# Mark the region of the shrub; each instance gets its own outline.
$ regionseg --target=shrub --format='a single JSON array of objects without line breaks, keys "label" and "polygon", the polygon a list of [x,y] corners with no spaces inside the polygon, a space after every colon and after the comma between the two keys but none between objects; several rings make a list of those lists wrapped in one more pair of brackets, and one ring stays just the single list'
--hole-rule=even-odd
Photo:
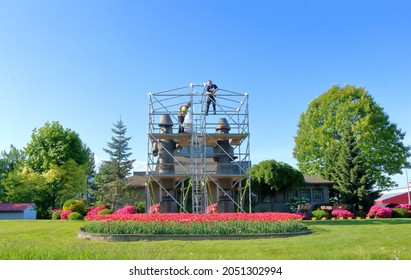
[{"label": "shrub", "polygon": [[367,214],[366,212],[360,210],[355,212],[354,211],[354,215],[358,218],[358,217],[361,218],[365,218]]},{"label": "shrub", "polygon": [[73,212],[70,210],[65,210],[67,211],[62,211],[60,216],[61,220],[67,220],[69,215]]},{"label": "shrub", "polygon": [[405,209],[411,216],[411,204],[401,204],[396,207],[396,208],[400,208]]},{"label": "shrub", "polygon": [[393,211],[392,213],[392,217],[395,218],[409,218],[410,216],[409,212],[407,212],[407,210],[403,208],[393,208],[392,211]]},{"label": "shrub", "polygon": [[107,209],[105,205],[101,205],[95,208],[93,208],[88,211],[87,216],[93,216],[98,214],[101,210],[106,209]]},{"label": "shrub", "polygon": [[103,209],[101,210],[96,214],[101,215],[111,214],[114,212],[110,209]]},{"label": "shrub", "polygon": [[117,214],[135,214],[136,212],[136,208],[135,210],[134,206],[124,206],[123,208],[119,209],[114,213]]},{"label": "shrub", "polygon": [[52,220],[57,220],[61,219],[61,215],[62,211],[60,210],[56,210],[58,211],[52,211]]},{"label": "shrub", "polygon": [[307,204],[309,201],[303,198],[293,197],[288,200],[287,205],[293,213],[297,212],[298,210],[298,206],[303,204]]},{"label": "shrub", "polygon": [[75,212],[73,212],[68,215],[68,220],[82,220],[84,219],[83,215],[79,214],[81,213]]},{"label": "shrub", "polygon": [[70,199],[65,202],[63,206],[63,211],[70,210],[73,212],[77,212],[83,215],[87,214],[85,205],[83,201],[74,199]]},{"label": "shrub", "polygon": [[313,211],[312,211],[311,215],[313,216],[311,217],[314,217],[318,219],[326,218],[330,217],[329,216],[328,212],[327,212],[323,210],[318,209]]},{"label": "shrub", "polygon": [[367,217],[372,218],[391,218],[393,210],[391,208],[378,206],[379,205],[375,205],[371,207],[367,215]]},{"label": "shrub", "polygon": [[135,204],[136,213],[145,213],[146,211],[146,205],[144,201],[140,201]]},{"label": "shrub", "polygon": [[345,219],[350,218],[354,218],[354,214],[353,214],[349,211],[348,210],[334,209],[331,213],[332,216],[338,218],[343,218]]}]

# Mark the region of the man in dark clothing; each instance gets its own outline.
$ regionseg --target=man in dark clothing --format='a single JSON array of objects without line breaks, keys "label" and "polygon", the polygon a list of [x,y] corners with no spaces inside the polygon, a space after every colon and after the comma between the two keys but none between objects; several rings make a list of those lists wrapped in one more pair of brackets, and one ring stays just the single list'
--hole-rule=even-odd
[{"label": "man in dark clothing", "polygon": [[220,89],[216,86],[218,85],[213,84],[211,80],[209,80],[206,88],[207,100],[206,115],[208,115],[209,107],[212,102],[214,113],[215,115],[216,113],[216,106],[215,93]]}]

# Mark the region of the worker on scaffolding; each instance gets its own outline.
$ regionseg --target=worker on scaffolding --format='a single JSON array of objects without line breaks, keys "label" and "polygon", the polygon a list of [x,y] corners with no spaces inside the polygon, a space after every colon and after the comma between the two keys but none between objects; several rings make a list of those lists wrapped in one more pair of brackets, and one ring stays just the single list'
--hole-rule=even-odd
[{"label": "worker on scaffolding", "polygon": [[216,86],[218,85],[213,84],[211,80],[209,80],[206,88],[207,100],[206,115],[208,115],[210,103],[211,104],[212,102],[214,114],[216,114],[216,103],[215,96],[216,92],[220,89]]},{"label": "worker on scaffolding", "polygon": [[179,128],[178,133],[184,133],[184,122],[186,116],[189,111],[190,106],[191,108],[191,104],[189,101],[186,105],[182,105],[180,108],[179,112],[178,117]]}]

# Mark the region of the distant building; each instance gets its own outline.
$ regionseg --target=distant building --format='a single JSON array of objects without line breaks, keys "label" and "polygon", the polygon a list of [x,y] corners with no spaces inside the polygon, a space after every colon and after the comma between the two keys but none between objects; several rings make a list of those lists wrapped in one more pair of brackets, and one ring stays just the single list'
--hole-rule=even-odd
[{"label": "distant building", "polygon": [[[396,188],[398,189],[393,189],[386,191],[382,192],[382,193],[381,197],[376,200],[375,199],[375,204],[379,204],[377,205],[384,204],[409,204],[409,196],[408,189],[406,188]],[[411,194],[410,192],[410,196],[411,198]]]},{"label": "distant building", "polygon": [[134,194],[136,198],[136,202],[139,201],[145,201],[146,194],[145,193],[146,175],[146,171],[134,171],[132,176],[128,177],[128,182],[130,185],[134,190]]},{"label": "distant building", "polygon": [[34,207],[34,203],[0,203],[0,219],[6,220],[28,219],[36,219],[36,216],[37,212]]},{"label": "distant building", "polygon": [[304,175],[305,185],[295,190],[287,189],[274,192],[269,190],[265,191],[260,191],[257,193],[253,192],[255,196],[256,203],[255,208],[255,212],[275,211],[284,212],[290,212],[290,208],[287,204],[289,200],[296,197],[308,201],[310,211],[315,209],[319,205],[323,205],[329,203],[329,190],[334,184],[334,182],[314,177]]}]

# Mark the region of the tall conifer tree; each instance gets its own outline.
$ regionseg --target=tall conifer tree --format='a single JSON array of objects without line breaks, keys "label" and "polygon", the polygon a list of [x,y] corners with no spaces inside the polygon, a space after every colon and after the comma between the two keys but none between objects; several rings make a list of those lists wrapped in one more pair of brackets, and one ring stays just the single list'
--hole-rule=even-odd
[{"label": "tall conifer tree", "polygon": [[346,127],[341,139],[341,148],[340,152],[336,158],[334,173],[332,176],[336,184],[334,188],[339,195],[339,200],[345,204],[351,204],[355,209],[353,210],[368,210],[373,204],[375,199],[377,199],[380,195],[380,191],[375,189],[374,190],[375,179],[372,179],[372,171],[366,168],[365,162],[362,155],[361,155],[359,147],[350,127]]},{"label": "tall conifer tree", "polygon": [[126,136],[127,129],[120,117],[120,120],[116,123],[112,129],[114,135],[111,139],[111,142],[107,142],[108,148],[102,149],[110,156],[110,160],[104,162],[97,177],[97,182],[100,186],[100,191],[103,195],[105,200],[110,203],[113,209],[115,209],[117,205],[120,193],[128,188],[127,176],[130,175],[135,160],[129,159],[132,154],[130,151],[131,149],[128,145],[128,143],[131,138]]}]

